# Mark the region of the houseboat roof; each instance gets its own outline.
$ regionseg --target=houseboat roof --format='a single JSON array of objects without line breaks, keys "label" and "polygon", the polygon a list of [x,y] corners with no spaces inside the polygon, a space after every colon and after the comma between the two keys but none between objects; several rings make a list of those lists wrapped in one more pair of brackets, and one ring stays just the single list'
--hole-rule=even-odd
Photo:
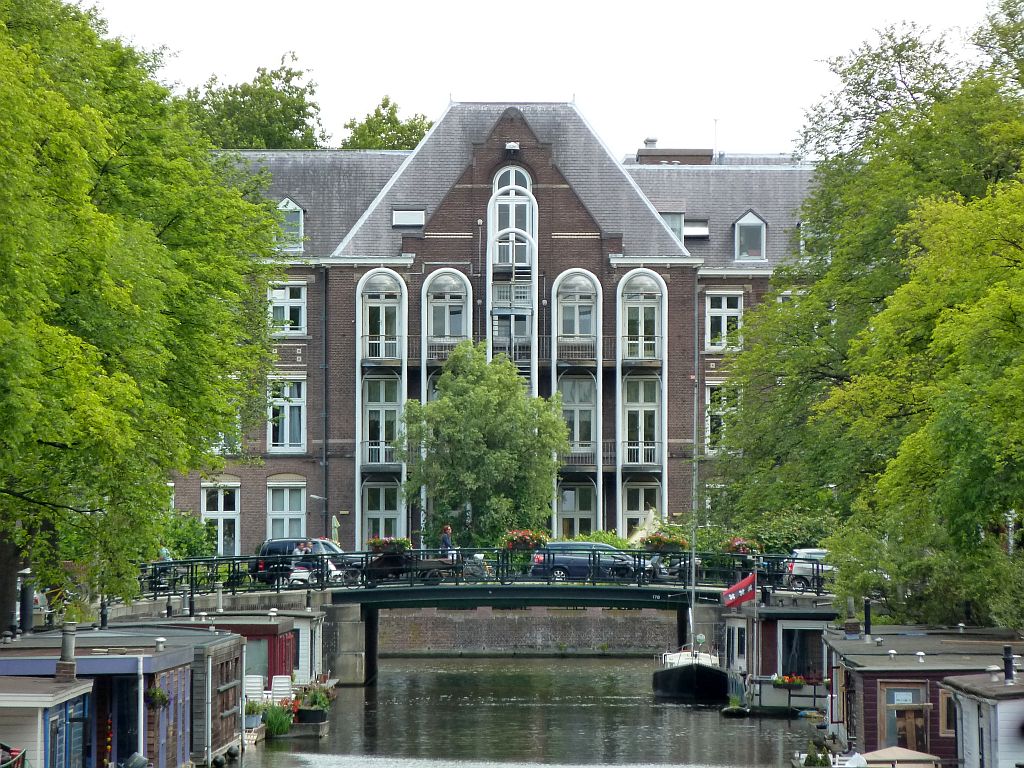
[{"label": "houseboat roof", "polygon": [[994,681],[989,673],[950,676],[941,681],[945,687],[990,700],[1010,700],[1024,698],[1024,678],[1017,669],[1017,676],[1011,684],[1007,685],[1004,678],[1001,667]]},{"label": "houseboat roof", "polygon": [[962,671],[980,671],[993,664],[1001,664],[1004,645],[1011,645],[1015,654],[1024,651],[1024,643],[1015,632],[999,629],[983,629],[963,630],[944,628],[901,627],[883,626],[872,632],[870,640],[860,637],[849,637],[842,629],[828,629],[823,636],[824,642],[838,653],[847,665],[866,671],[937,670]]},{"label": "houseboat roof", "polygon": [[31,708],[35,709],[52,707],[92,691],[93,683],[92,679],[78,679],[71,681],[59,681],[52,677],[0,677],[0,708]]}]

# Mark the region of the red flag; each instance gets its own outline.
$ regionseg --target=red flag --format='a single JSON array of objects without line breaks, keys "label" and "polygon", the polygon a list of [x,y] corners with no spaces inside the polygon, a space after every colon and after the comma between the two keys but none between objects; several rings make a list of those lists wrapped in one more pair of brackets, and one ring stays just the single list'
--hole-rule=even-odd
[{"label": "red flag", "polygon": [[722,600],[725,607],[734,607],[755,598],[755,574],[751,573],[750,575],[730,587],[722,593]]}]

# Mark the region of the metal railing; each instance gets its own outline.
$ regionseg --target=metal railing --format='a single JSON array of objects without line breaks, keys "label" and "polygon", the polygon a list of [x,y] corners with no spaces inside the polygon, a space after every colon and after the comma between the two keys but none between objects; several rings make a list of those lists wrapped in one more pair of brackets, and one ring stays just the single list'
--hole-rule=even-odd
[{"label": "metal railing", "polygon": [[626,335],[622,337],[622,356],[624,361],[659,361],[661,356],[661,335]]},{"label": "metal railing", "polygon": [[362,461],[364,465],[397,464],[396,451],[394,445],[388,441],[363,441],[362,446]]},{"label": "metal railing", "polygon": [[[696,587],[727,588],[749,575],[757,564],[759,590],[770,592],[791,588],[788,564],[795,560],[785,555],[758,555],[723,553],[697,553],[695,560],[689,551],[604,550],[583,546],[579,549],[565,547],[518,551],[499,548],[459,549],[447,553],[434,549],[412,549],[404,551],[366,551],[315,555],[225,556],[147,563],[140,566],[139,581],[141,596],[165,602],[168,616],[175,612],[175,596],[188,600],[188,612],[194,615],[194,596],[220,591],[232,594],[247,592],[393,586],[575,582],[689,588],[691,568],[696,572]],[[800,560],[818,572],[809,589],[819,595],[827,591],[832,572],[823,570],[820,561]]]},{"label": "metal railing", "polygon": [[624,465],[656,465],[660,464],[660,444],[655,441],[623,441],[621,445],[622,451],[622,460]]},{"label": "metal railing", "polygon": [[568,466],[592,466],[596,465],[597,450],[598,443],[594,441],[570,441],[570,452],[560,455],[559,459],[562,464]]},{"label": "metal railing", "polygon": [[402,335],[363,335],[361,349],[363,360],[395,360],[400,359],[402,351]]}]

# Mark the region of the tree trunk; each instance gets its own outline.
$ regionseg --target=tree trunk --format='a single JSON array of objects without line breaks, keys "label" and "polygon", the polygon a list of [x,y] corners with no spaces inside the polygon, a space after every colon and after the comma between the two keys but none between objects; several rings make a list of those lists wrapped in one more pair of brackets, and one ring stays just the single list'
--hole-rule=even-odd
[{"label": "tree trunk", "polygon": [[16,631],[15,609],[18,598],[17,587],[17,573],[21,567],[21,559],[20,554],[14,542],[0,535],[0,632],[9,631]]}]

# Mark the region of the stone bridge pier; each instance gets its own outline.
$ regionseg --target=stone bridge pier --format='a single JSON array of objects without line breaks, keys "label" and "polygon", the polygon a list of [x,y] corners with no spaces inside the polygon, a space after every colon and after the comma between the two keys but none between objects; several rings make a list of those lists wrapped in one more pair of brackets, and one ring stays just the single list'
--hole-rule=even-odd
[{"label": "stone bridge pier", "polygon": [[377,676],[379,610],[375,607],[352,604],[326,604],[321,608],[325,613],[323,636],[323,655],[325,667],[331,670],[331,676],[339,680],[341,685],[367,685],[372,683]]}]

